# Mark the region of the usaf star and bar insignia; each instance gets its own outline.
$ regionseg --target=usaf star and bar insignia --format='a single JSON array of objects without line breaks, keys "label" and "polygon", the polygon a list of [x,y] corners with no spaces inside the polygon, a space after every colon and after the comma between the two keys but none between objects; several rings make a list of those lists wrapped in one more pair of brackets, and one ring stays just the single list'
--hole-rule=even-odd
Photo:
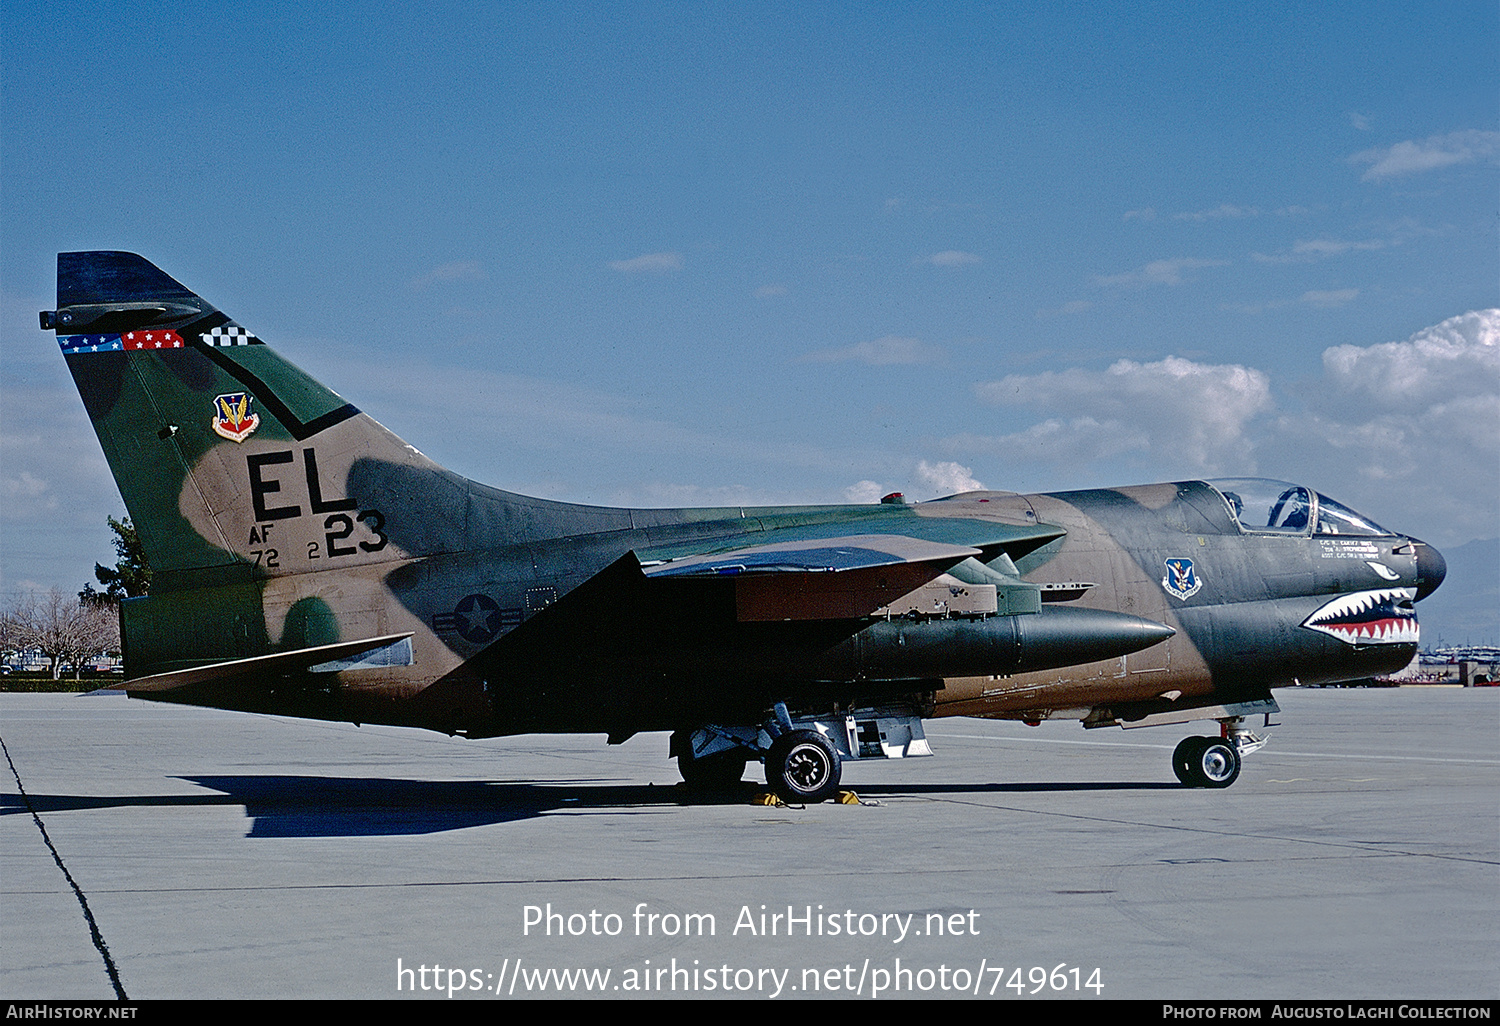
[{"label": "usaf star and bar insignia", "polygon": [[439,634],[457,634],[466,641],[476,644],[486,643],[498,635],[503,628],[516,626],[522,621],[522,612],[519,608],[503,610],[494,599],[482,594],[472,594],[460,600],[452,612],[434,612],[431,617],[432,628]]}]

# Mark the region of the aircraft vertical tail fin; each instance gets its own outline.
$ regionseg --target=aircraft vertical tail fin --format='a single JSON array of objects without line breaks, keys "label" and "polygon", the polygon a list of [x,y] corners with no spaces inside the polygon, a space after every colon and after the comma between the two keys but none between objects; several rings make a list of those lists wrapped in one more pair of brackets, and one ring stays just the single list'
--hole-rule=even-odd
[{"label": "aircraft vertical tail fin", "polygon": [[250,332],[142,257],[126,252],[79,252],[58,256],[58,309],[41,313],[42,329],[54,330],[161,589],[324,569],[462,548],[471,504],[469,482],[441,468],[284,358]]}]

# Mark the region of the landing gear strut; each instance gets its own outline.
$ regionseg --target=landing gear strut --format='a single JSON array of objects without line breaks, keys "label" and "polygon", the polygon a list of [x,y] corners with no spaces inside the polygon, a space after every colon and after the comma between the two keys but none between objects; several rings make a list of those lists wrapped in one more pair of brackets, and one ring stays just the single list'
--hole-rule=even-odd
[{"label": "landing gear strut", "polygon": [[691,790],[704,793],[724,792],[733,789],[743,778],[747,760],[743,753],[727,752],[695,759],[689,752],[678,756],[678,768],[685,782]]},{"label": "landing gear strut", "polygon": [[722,747],[705,754],[694,754],[691,736],[682,731],[672,737],[672,747],[677,753],[678,768],[688,788],[701,794],[715,794],[732,791],[743,777],[749,754],[743,747]]}]

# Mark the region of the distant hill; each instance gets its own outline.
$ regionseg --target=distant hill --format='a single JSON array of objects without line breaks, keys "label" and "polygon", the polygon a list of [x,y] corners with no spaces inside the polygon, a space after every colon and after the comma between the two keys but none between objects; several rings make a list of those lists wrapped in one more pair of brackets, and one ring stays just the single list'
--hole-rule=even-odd
[{"label": "distant hill", "polygon": [[1441,548],[1448,567],[1447,577],[1437,591],[1417,605],[1423,649],[1443,645],[1500,645],[1500,538],[1473,541],[1453,549]]}]

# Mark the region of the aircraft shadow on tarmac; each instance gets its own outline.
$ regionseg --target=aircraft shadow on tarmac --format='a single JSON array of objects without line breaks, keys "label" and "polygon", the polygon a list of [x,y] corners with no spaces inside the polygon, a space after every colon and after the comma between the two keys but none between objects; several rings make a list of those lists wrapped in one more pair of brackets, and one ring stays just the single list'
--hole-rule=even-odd
[{"label": "aircraft shadow on tarmac", "polygon": [[[707,795],[688,792],[684,787],[582,781],[530,782],[434,781],[396,779],[266,775],[180,777],[219,794],[98,796],[76,795],[0,794],[0,815],[24,813],[33,808],[38,814],[130,808],[241,806],[253,822],[248,836],[262,838],[370,836],[424,834],[518,821],[550,813],[632,814],[685,805],[744,804],[764,787],[747,780],[734,789]],[[967,783],[860,787],[857,793],[872,799],[1065,792],[1132,791],[1181,788],[1173,782],[1097,782]]]}]

